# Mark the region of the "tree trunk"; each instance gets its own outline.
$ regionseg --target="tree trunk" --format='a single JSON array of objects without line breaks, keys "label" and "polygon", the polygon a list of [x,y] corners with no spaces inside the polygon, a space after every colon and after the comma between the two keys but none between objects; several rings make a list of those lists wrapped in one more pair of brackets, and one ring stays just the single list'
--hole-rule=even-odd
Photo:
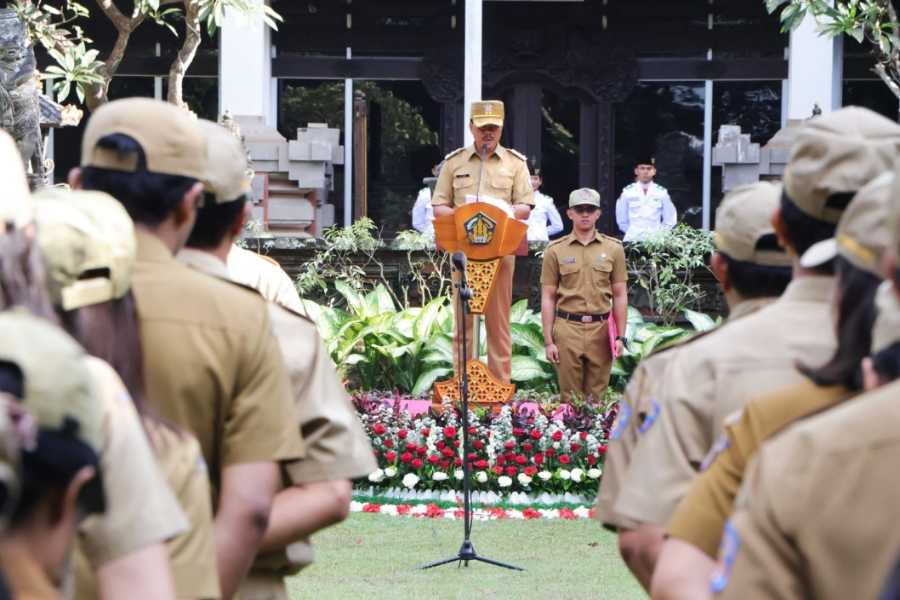
[{"label": "tree trunk", "polygon": [[184,4],[185,10],[185,38],[179,51],[169,70],[168,79],[169,86],[167,100],[171,103],[186,108],[183,98],[183,82],[187,71],[194,59],[201,42],[201,28],[198,3],[190,0],[185,0]]},{"label": "tree trunk", "polygon": [[102,84],[87,86],[85,102],[89,110],[93,111],[98,107],[108,102],[108,91],[110,83],[116,73],[128,47],[131,33],[142,24],[145,19],[144,15],[137,14],[129,18],[123,14],[112,0],[96,0],[99,7],[111,22],[117,31],[116,41],[100,72],[104,80]]}]

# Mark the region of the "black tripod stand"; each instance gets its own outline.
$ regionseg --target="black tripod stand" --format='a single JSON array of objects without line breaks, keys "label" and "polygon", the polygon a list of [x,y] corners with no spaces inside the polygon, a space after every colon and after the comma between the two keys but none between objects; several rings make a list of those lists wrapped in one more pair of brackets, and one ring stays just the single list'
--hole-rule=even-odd
[{"label": "black tripod stand", "polygon": [[472,518],[470,472],[470,464],[468,458],[470,452],[469,435],[469,422],[467,358],[466,320],[469,314],[469,301],[473,295],[473,291],[467,286],[466,275],[466,256],[460,252],[455,252],[452,257],[453,266],[460,272],[460,281],[458,285],[460,313],[462,320],[462,346],[460,350],[461,365],[460,392],[462,415],[463,447],[463,461],[464,539],[456,556],[432,562],[422,566],[423,570],[456,562],[467,567],[470,561],[477,561],[512,570],[525,571],[522,568],[484,557],[478,555],[471,540]]}]

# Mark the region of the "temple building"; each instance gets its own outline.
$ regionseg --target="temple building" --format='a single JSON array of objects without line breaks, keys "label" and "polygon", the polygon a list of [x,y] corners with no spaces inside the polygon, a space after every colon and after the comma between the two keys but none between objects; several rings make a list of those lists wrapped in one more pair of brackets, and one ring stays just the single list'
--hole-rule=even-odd
[{"label": "temple building", "polygon": [[[212,119],[227,111],[239,121],[248,118],[292,141],[311,123],[339,130],[327,184],[316,201],[331,206],[322,218],[344,225],[366,214],[388,235],[410,227],[410,209],[433,164],[444,154],[466,143],[467,105],[474,98],[497,98],[505,101],[507,117],[502,142],[533,158],[544,170],[544,190],[562,208],[570,190],[584,185],[598,189],[605,203],[604,230],[615,233],[613,202],[631,180],[638,156],[655,156],[658,182],[668,189],[681,218],[692,225],[710,228],[721,191],[721,172],[712,163],[712,148],[721,125],[738,125],[756,143],[764,144],[790,120],[808,118],[816,107],[826,112],[846,104],[864,105],[896,120],[898,100],[871,71],[873,61],[866,47],[851,40],[820,38],[809,21],[791,34],[782,33],[777,16],[767,14],[763,0],[274,0],[271,6],[285,18],[277,32],[231,16],[215,40],[206,39],[185,83],[185,97],[198,114]],[[133,95],[165,97],[165,75],[180,41],[160,27],[139,28],[111,89],[111,98]],[[74,164],[79,130],[55,132],[57,177]],[[98,14],[91,37],[104,48],[112,45],[112,31]]]}]

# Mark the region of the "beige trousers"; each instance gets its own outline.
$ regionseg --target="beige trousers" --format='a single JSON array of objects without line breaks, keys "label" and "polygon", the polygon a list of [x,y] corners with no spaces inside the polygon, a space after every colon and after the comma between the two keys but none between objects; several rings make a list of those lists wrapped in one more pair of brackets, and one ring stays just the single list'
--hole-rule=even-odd
[{"label": "beige trousers", "polygon": [[285,581],[281,576],[274,574],[266,575],[250,572],[239,587],[237,595],[237,600],[289,600]]},{"label": "beige trousers", "polygon": [[597,403],[602,400],[609,383],[612,360],[608,336],[608,322],[598,323],[580,323],[570,321],[557,317],[553,327],[553,339],[559,349],[560,359],[557,369],[562,401],[569,401],[574,397]]},{"label": "beige trousers", "polygon": [[[493,289],[485,308],[485,329],[487,337],[488,368],[495,378],[505,383],[510,383],[512,342],[510,324],[510,309],[512,302],[512,292],[515,256],[502,257],[495,280]],[[456,329],[454,344],[454,367],[457,374],[462,372],[459,362],[458,349],[461,345],[462,335],[457,288],[454,288],[453,301]],[[466,336],[468,348],[467,356],[469,360],[477,359],[473,334],[474,316],[470,315],[466,321]],[[454,272],[454,283],[458,282],[458,275]]]}]

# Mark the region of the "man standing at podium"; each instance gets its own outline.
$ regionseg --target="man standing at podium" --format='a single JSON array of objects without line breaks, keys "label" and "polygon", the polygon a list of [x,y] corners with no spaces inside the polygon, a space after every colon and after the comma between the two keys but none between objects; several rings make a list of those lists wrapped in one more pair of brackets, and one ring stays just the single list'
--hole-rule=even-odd
[{"label": "man standing at podium", "polygon": [[[504,119],[504,103],[497,100],[472,102],[469,127],[475,142],[470,146],[460,148],[446,156],[432,198],[435,217],[455,214],[455,208],[477,199],[508,204],[510,216],[526,221],[534,203],[526,156],[500,145]],[[510,330],[509,312],[512,300],[512,287],[515,256],[505,256],[501,261],[492,292],[485,309],[488,356],[488,367],[494,377],[506,383],[510,382],[512,344]],[[466,322],[466,338],[468,342],[468,358],[476,358],[471,316]],[[461,343],[460,317],[457,311],[456,346]],[[460,310],[454,293],[454,311]],[[456,365],[457,375],[461,372],[461,365]]]}]

